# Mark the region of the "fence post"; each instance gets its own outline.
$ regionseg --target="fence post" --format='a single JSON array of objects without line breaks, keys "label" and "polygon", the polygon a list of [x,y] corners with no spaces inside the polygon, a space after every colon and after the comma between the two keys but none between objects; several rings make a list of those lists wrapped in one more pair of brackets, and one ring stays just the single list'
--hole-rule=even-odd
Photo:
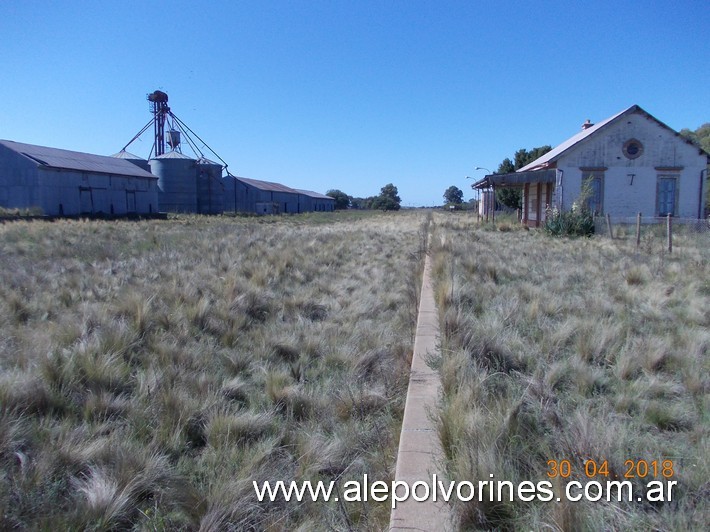
[{"label": "fence post", "polygon": [[667,216],[667,238],[668,252],[672,254],[672,227],[671,216],[669,213]]},{"label": "fence post", "polygon": [[636,245],[637,249],[640,246],[641,222],[642,213],[640,211],[637,215],[636,234]]},{"label": "fence post", "polygon": [[606,222],[610,239],[614,240],[613,239],[613,235],[610,217],[610,215],[608,212],[606,215]]}]

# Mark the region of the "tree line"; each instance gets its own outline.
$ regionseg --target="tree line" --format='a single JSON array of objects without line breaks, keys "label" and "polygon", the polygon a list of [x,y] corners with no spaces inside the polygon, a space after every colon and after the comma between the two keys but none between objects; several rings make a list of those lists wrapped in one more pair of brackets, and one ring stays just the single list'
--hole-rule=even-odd
[{"label": "tree line", "polygon": [[339,210],[351,208],[354,209],[368,209],[390,211],[398,211],[401,207],[401,200],[397,188],[393,183],[389,183],[381,188],[380,195],[363,198],[350,196],[341,190],[335,189],[331,189],[325,194],[335,199],[335,209]]}]

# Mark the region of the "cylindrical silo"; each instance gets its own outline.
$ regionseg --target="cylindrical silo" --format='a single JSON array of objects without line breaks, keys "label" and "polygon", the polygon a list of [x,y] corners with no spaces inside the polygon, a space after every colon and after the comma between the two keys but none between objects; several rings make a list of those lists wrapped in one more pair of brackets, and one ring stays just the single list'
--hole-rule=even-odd
[{"label": "cylindrical silo", "polygon": [[196,161],[191,158],[176,151],[172,151],[154,158],[149,161],[151,172],[158,177],[159,194],[158,198],[160,211],[165,212],[197,213],[197,204]]},{"label": "cylindrical silo", "polygon": [[223,212],[224,208],[224,185],[221,178],[222,174],[222,165],[201,156],[196,162],[197,190],[197,196],[198,212],[206,214],[217,214]]}]

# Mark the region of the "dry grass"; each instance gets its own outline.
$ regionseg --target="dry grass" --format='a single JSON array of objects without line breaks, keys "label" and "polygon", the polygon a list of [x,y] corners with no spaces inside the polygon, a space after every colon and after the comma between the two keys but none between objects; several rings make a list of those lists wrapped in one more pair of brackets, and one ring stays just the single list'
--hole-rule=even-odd
[{"label": "dry grass", "polygon": [[392,479],[415,325],[424,215],[420,213],[376,214],[349,213],[336,215],[253,219],[184,217],[151,222],[19,221],[0,225],[0,439],[0,529],[199,529],[210,530],[346,528],[381,530],[389,518],[388,504],[257,503],[251,480],[354,479],[365,473],[384,481]]},{"label": "dry grass", "polygon": [[[444,335],[441,368],[444,394],[439,415],[439,429],[450,476],[460,480],[488,479],[488,474],[514,482],[547,480],[547,459],[569,459],[573,465],[573,479],[584,481],[584,460],[608,461],[610,473],[624,475],[626,460],[673,460],[678,484],[673,503],[536,502],[456,504],[455,510],[461,529],[646,530],[701,530],[710,522],[709,492],[710,396],[710,245],[696,236],[677,236],[672,255],[664,254],[661,246],[636,249],[632,239],[553,239],[537,231],[523,231],[507,223],[503,231],[475,224],[470,216],[435,216],[434,246],[436,290]],[[634,485],[640,494],[645,481],[636,478]]]}]

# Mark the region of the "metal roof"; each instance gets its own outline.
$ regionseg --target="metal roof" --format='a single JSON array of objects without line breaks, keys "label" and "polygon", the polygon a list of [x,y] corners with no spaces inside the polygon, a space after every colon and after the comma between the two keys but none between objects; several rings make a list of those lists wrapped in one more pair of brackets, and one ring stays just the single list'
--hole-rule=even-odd
[{"label": "metal roof", "polygon": [[486,189],[492,186],[512,187],[521,186],[527,183],[556,183],[556,169],[544,169],[542,170],[535,170],[523,172],[521,171],[503,174],[494,174],[488,175],[470,186],[474,189]]},{"label": "metal roof", "polygon": [[331,200],[335,201],[333,197],[316,192],[308,190],[300,189],[296,189],[296,191],[304,195],[306,195],[313,198],[320,199],[324,199]]},{"label": "metal roof", "polygon": [[565,152],[583,140],[594,134],[599,130],[619,117],[629,112],[634,112],[639,106],[634,105],[607,119],[579,132],[550,151],[516,171],[523,172],[546,168],[560,156]]},{"label": "metal roof", "polygon": [[264,191],[279,192],[285,192],[289,193],[298,194],[299,191],[281,184],[280,183],[270,182],[240,177],[235,177],[235,179],[243,182],[249,185]]},{"label": "metal roof", "polygon": [[141,157],[128,152],[125,150],[121,150],[121,151],[115,154],[111,155],[111,157],[122,159],[131,160],[147,161],[147,160]]},{"label": "metal roof", "polygon": [[154,159],[175,159],[190,160],[194,160],[193,158],[183,154],[177,151],[171,151],[158,156],[154,157]]},{"label": "metal roof", "polygon": [[220,163],[211,160],[203,156],[202,156],[196,160],[196,163],[200,165],[211,165],[218,166],[222,167],[223,165]]},{"label": "metal roof", "polygon": [[157,177],[125,159],[112,157],[28,144],[5,140],[0,140],[0,144],[32,161],[40,167],[98,173],[157,179]]},{"label": "metal roof", "polygon": [[[684,141],[695,146],[690,140],[682,136],[677,132],[647,112],[637,105],[632,106],[590,127],[579,132],[553,149],[527,165],[516,171],[523,172],[547,168],[553,163],[565,152],[596,133],[611,123],[624,116],[632,114],[640,114],[651,120],[655,121],[657,124],[673,133]],[[703,154],[703,149],[699,148]]]}]

